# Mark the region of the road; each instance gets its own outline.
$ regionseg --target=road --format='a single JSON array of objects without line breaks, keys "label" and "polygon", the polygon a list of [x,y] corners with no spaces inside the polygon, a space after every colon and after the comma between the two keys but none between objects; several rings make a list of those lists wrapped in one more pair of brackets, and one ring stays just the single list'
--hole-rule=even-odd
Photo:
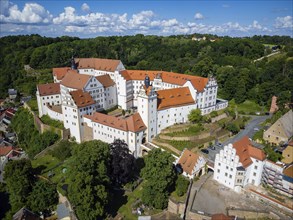
[{"label": "road", "polygon": [[[252,119],[251,119],[245,127],[246,128],[242,130],[236,135],[221,144],[224,146],[230,143],[233,143],[239,140],[245,136],[247,136],[250,138],[254,137],[253,136],[257,131],[257,130],[263,128],[261,127],[263,126],[259,125],[267,119],[271,117],[270,115],[267,115],[263,116],[251,116]],[[215,150],[209,149],[208,160],[214,162],[215,156],[223,147],[220,147],[215,145]],[[255,143],[253,144],[256,146],[260,146],[259,144]]]}]

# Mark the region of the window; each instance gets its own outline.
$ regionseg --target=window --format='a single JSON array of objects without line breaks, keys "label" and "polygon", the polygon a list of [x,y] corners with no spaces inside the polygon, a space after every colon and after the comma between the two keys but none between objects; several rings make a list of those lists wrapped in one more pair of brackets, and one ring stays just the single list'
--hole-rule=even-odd
[{"label": "window", "polygon": [[228,175],[228,173],[225,173],[226,178]]},{"label": "window", "polygon": [[259,166],[254,166],[254,169],[257,169],[258,167]]},{"label": "window", "polygon": [[254,171],[253,176],[256,176],[256,173]]},{"label": "window", "polygon": [[219,166],[221,166],[221,163],[218,163]]},{"label": "window", "polygon": [[232,179],[232,175],[230,173],[229,178]]},{"label": "window", "polygon": [[217,169],[217,172],[220,173],[220,169]]}]

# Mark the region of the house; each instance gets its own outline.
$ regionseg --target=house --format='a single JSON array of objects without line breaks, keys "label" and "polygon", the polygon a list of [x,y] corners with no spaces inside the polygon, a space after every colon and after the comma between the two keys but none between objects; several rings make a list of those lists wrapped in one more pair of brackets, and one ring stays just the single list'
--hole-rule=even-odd
[{"label": "house", "polygon": [[283,156],[282,162],[286,164],[290,164],[293,163],[293,140],[291,140],[288,144],[286,148],[282,151],[282,158]]},{"label": "house", "polygon": [[13,89],[8,89],[8,93],[9,97],[10,100],[14,100],[17,96],[17,90]]},{"label": "house", "polygon": [[293,114],[292,110],[290,110],[284,115],[275,122],[268,130],[264,131],[263,138],[266,141],[272,144],[274,144],[278,145],[282,143],[286,143],[293,135]]},{"label": "house", "polygon": [[216,155],[214,167],[214,179],[220,183],[238,192],[244,187],[249,184],[257,186],[261,184],[261,178],[266,156],[264,152],[260,149],[253,146],[247,135],[241,139],[235,143],[226,145],[223,150],[222,150]]},{"label": "house", "polygon": [[90,135],[90,139],[98,139],[102,140],[107,143],[112,143],[116,139],[124,140],[128,145],[129,149],[136,157],[140,156],[141,152],[140,145],[146,141],[146,136],[145,132],[147,128],[142,119],[140,114],[136,113],[126,118],[121,118],[100,113],[96,112],[91,115],[85,115],[84,118],[85,137]]},{"label": "house", "polygon": [[24,153],[18,150],[15,150],[13,146],[1,146],[0,149],[0,182],[3,182],[4,178],[3,176],[4,172],[5,165],[7,164],[10,159],[17,159],[21,157]]},{"label": "house", "polygon": [[269,160],[266,160],[262,176],[262,183],[263,183],[273,188],[277,191],[289,197],[293,197],[293,164],[285,165],[282,163],[275,163]]},{"label": "house", "polygon": [[41,218],[36,214],[28,209],[24,207],[22,208],[18,211],[18,212],[13,215],[13,220],[40,220]]},{"label": "house", "polygon": [[192,152],[189,150],[185,148],[176,162],[176,165],[180,165],[183,171],[183,175],[189,178],[190,179],[194,179],[192,178],[197,177],[203,175],[205,172],[205,168],[206,160],[202,156]]}]

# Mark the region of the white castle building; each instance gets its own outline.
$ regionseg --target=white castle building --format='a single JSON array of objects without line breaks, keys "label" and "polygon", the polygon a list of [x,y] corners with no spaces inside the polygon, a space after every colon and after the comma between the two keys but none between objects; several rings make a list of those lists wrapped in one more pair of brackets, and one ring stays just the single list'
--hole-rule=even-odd
[{"label": "white castle building", "polygon": [[247,136],[245,136],[240,140],[232,144],[229,144],[222,149],[216,156],[214,166],[214,179],[226,186],[240,193],[241,188],[249,184],[257,186],[261,185],[261,179],[265,162],[266,156],[262,150],[253,146]]},{"label": "white castle building", "polygon": [[[124,139],[133,153],[138,156],[141,154],[140,149],[141,143],[150,141],[163,129],[176,123],[183,123],[188,121],[188,114],[193,109],[199,108],[203,114],[207,114],[212,111],[222,109],[228,106],[228,101],[217,99],[217,91],[218,87],[214,78],[207,78],[162,71],[130,70],[126,70],[120,60],[116,60],[92,58],[77,58],[71,60],[71,68],[67,67],[53,68],[53,75],[54,83],[38,85],[36,94],[39,108],[39,116],[47,114],[52,118],[58,120],[63,121],[65,128],[70,129],[71,136],[75,138],[78,143],[86,140],[97,139],[110,143],[116,138]],[[116,106],[125,110],[132,110],[136,113],[128,118],[119,118],[99,113],[100,111],[109,109]]]}]

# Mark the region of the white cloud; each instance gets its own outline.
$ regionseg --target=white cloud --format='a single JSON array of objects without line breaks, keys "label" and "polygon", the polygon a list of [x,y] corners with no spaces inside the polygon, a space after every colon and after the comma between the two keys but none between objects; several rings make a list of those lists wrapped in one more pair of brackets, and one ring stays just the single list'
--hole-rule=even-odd
[{"label": "white cloud", "polygon": [[226,4],[223,4],[222,7],[225,8],[230,8],[230,5]]},{"label": "white cloud", "polygon": [[[273,32],[270,28],[263,25],[255,20],[250,24],[245,25],[241,23],[232,21],[226,23],[214,25],[202,22],[205,17],[199,12],[194,15],[196,22],[183,22],[178,20],[174,17],[168,18],[162,18],[150,10],[141,11],[134,14],[129,14],[125,13],[121,14],[109,14],[97,12],[86,12],[90,9],[85,2],[81,8],[84,12],[80,15],[74,7],[65,7],[63,12],[54,17],[41,5],[34,3],[27,3],[21,11],[16,4],[1,0],[1,8],[0,21],[3,31],[0,35],[18,34],[23,34],[38,33],[43,35],[52,36],[68,35],[83,37],[90,37],[100,35],[114,35],[119,34],[126,35],[130,35],[138,33],[145,34],[156,34],[160,35],[181,34],[206,33],[222,35],[243,36],[258,34],[265,34]],[[292,27],[292,16],[288,16],[276,18],[276,27],[288,32],[287,29]],[[2,7],[7,9],[5,15]],[[42,27],[46,24],[46,28]]]},{"label": "white cloud", "polygon": [[88,4],[87,3],[83,3],[81,7],[82,11],[86,12],[90,10],[90,8]]},{"label": "white cloud", "polygon": [[277,17],[275,20],[275,27],[278,28],[287,28],[292,29],[293,27],[293,25],[292,16],[287,16],[283,17]]},{"label": "white cloud", "polygon": [[[26,3],[22,11],[18,9],[18,5],[11,5],[9,8],[9,4],[5,3],[6,4],[3,4],[6,9],[8,8],[8,12],[6,14],[2,14],[2,12],[1,11],[0,19],[2,23],[24,23],[35,24],[46,23],[44,24],[51,22],[53,16],[42,6],[36,3]],[[2,3],[1,2],[1,6],[2,8]]]},{"label": "white cloud", "polygon": [[199,20],[204,19],[204,16],[200,13],[196,13],[194,17],[195,19]]}]

